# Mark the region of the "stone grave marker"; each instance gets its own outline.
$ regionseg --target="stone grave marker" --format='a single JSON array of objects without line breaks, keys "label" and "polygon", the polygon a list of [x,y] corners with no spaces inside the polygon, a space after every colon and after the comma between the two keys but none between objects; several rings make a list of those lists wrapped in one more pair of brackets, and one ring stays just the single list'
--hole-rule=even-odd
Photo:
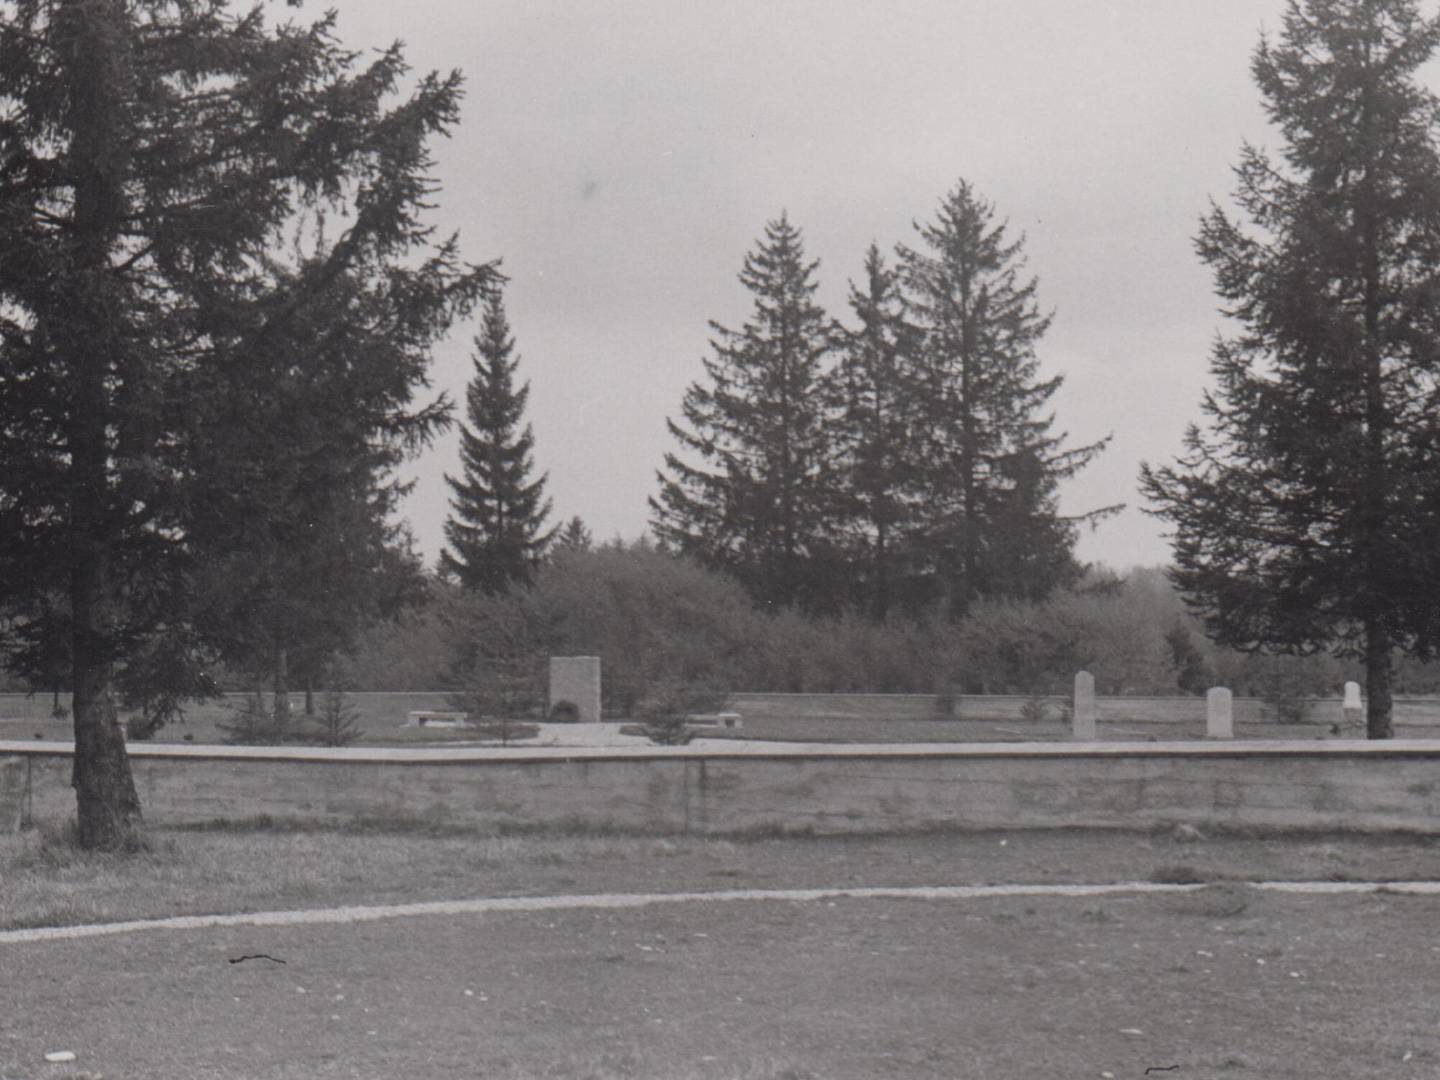
[{"label": "stone grave marker", "polygon": [[601,681],[600,658],[594,656],[550,657],[548,711],[564,700],[576,706],[579,722],[593,723],[601,720]]},{"label": "stone grave marker", "polygon": [[1233,738],[1233,695],[1230,689],[1222,687],[1213,687],[1207,693],[1206,701],[1207,721],[1206,735],[1210,738],[1228,739]]},{"label": "stone grave marker", "polygon": [[1353,681],[1347,681],[1344,686],[1344,694],[1342,706],[1342,728],[1347,729],[1356,729],[1365,727],[1360,687],[1358,683]]}]

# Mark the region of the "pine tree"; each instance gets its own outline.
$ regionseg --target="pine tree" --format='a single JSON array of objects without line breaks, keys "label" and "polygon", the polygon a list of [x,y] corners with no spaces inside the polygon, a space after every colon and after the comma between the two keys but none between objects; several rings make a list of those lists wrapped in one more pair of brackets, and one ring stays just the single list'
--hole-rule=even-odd
[{"label": "pine tree", "polygon": [[746,256],[740,280],[755,298],[752,316],[738,332],[713,322],[712,355],[702,361],[707,379],[690,384],[682,404],[683,423],[668,421],[668,430],[695,463],[667,453],[658,496],[650,498],[653,531],[662,543],[736,576],[758,602],[779,606],[823,607],[834,603],[835,525],[832,448],[826,426],[828,389],[824,364],[833,346],[834,328],[814,298],[816,262],[806,261],[800,231],[783,215],[765,227],[764,239]]},{"label": "pine tree", "polygon": [[1103,449],[1108,439],[1078,448],[1065,448],[1066,433],[1052,433],[1053,415],[1043,412],[1064,378],[1040,379],[1036,347],[1052,320],[1037,309],[1035,279],[1024,280],[1023,239],[1007,243],[1005,223],[995,224],[993,206],[962,181],[942,201],[934,222],[917,226],[921,247],[900,246],[901,278],[913,320],[925,336],[920,358],[926,408],[920,423],[920,448],[927,463],[917,541],[947,615],[963,616],[978,599],[1001,597],[1037,599],[1077,579],[1082,569],[1073,556],[1077,523],[1119,510],[1114,506],[1068,520],[1057,512],[1058,482],[1074,474]]},{"label": "pine tree", "polygon": [[556,549],[568,552],[589,552],[594,546],[593,536],[580,517],[576,515],[571,518],[556,537],[555,542]]},{"label": "pine tree", "polygon": [[[463,301],[486,274],[460,265],[452,242],[432,247],[420,215],[431,187],[424,141],[454,123],[460,90],[458,75],[425,78],[407,99],[386,108],[406,69],[398,46],[363,67],[333,39],[333,16],[308,27],[268,27],[262,8],[232,16],[222,0],[3,0],[0,4],[0,461],[0,605],[25,613],[37,594],[63,593],[69,605],[79,843],[90,848],[132,847],[141,812],[116,715],[116,690],[142,670],[167,672],[146,694],[184,694],[193,685],[189,532],[191,500],[209,485],[195,455],[215,366],[231,356],[266,354],[330,280],[356,266],[397,268],[393,281],[420,301],[440,294]],[[305,208],[323,205],[346,223],[345,233],[296,290],[278,286],[279,238]],[[431,307],[411,325],[421,332],[441,316]]]},{"label": "pine tree", "polygon": [[923,388],[919,378],[920,334],[909,322],[896,271],[887,267],[877,246],[872,244],[866,252],[864,286],[850,288],[850,305],[859,325],[845,335],[843,349],[831,385],[837,398],[832,429],[840,469],[838,485],[857,580],[863,587],[862,605],[876,621],[885,621],[901,585],[910,531],[922,493],[923,462],[917,442]]},{"label": "pine tree", "polygon": [[1211,366],[1217,387],[1202,400],[1209,431],[1189,428],[1185,453],[1173,466],[1142,470],[1142,488],[1174,530],[1175,580],[1219,642],[1248,651],[1359,653],[1366,667],[1368,736],[1390,736],[1394,650],[1429,657],[1440,639],[1440,461],[1440,160],[1436,147],[1440,100],[1419,83],[1419,73],[1440,44],[1440,20],[1423,18],[1413,0],[1310,0],[1289,4],[1278,44],[1262,37],[1251,66],[1268,114],[1286,141],[1281,162],[1247,145],[1237,168],[1237,203],[1254,227],[1247,229],[1216,205],[1202,221],[1196,247],[1240,330],[1214,344]]},{"label": "pine tree", "polygon": [[552,504],[544,495],[545,473],[533,479],[533,431],[527,423],[521,431],[529,392],[528,382],[516,388],[515,376],[519,361],[498,285],[485,296],[481,334],[475,339],[474,374],[467,388],[467,423],[461,426],[462,477],[445,476],[453,492],[452,515],[444,525],[449,548],[442,552],[442,563],[466,588],[493,595],[517,583],[529,583],[556,530],[544,528]]}]

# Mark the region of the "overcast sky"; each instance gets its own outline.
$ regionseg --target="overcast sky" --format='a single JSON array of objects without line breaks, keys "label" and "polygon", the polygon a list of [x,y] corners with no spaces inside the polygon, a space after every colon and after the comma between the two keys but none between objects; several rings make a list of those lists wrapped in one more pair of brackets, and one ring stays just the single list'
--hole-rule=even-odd
[{"label": "overcast sky", "polygon": [[[1228,203],[1242,140],[1275,147],[1247,67],[1261,29],[1278,30],[1283,0],[741,0],[338,0],[340,39],[357,49],[403,40],[415,70],[461,68],[468,80],[462,120],[452,139],[439,146],[438,225],[457,230],[472,262],[504,257],[509,314],[528,381],[538,468],[547,471],[557,519],[579,514],[600,539],[643,533],[656,469],[672,442],[664,429],[707,350],[707,319],[738,327],[751,300],[735,277],[766,222],[786,210],[820,264],[821,302],[838,317],[867,245],[907,241],[959,178],[969,179],[1026,240],[1040,301],[1056,318],[1039,351],[1045,371],[1066,377],[1054,401],[1058,424],[1077,444],[1113,434],[1111,448],[1061,491],[1067,513],[1123,501],[1131,508],[1081,539],[1080,557],[1120,568],[1169,560],[1158,524],[1139,513],[1138,463],[1170,460],[1197,411],[1213,335],[1224,326],[1208,276],[1191,249],[1198,218],[1212,197]],[[420,483],[404,509],[428,559],[438,554],[448,507],[443,472],[459,470],[453,434],[411,466]],[[459,325],[436,354],[435,383],[463,401],[475,324]]]}]

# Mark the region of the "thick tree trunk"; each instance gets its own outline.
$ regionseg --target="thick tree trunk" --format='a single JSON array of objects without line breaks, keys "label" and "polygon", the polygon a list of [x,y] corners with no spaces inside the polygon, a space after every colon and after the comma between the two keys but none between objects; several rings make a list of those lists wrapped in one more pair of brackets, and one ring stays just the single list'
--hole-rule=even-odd
[{"label": "thick tree trunk", "polygon": [[77,641],[73,705],[75,742],[71,783],[77,794],[78,844],[84,849],[111,851],[131,850],[139,845],[140,805],[110,687],[111,665],[100,660],[80,664],[80,647]]},{"label": "thick tree trunk", "polygon": [[1367,739],[1387,739],[1393,737],[1392,720],[1392,651],[1390,637],[1384,627],[1372,622],[1366,628],[1364,654],[1366,679],[1367,717]]},{"label": "thick tree trunk", "polygon": [[[117,721],[112,689],[113,667],[110,651],[113,632],[108,554],[98,493],[79,491],[73,513],[71,595],[73,622],[73,719],[75,742],[72,778],[77,800],[78,842],[84,849],[125,850],[136,847],[140,808],[122,733]],[[94,438],[74,441],[74,470],[78,477],[104,475],[103,455],[95,461]]]},{"label": "thick tree trunk", "polygon": [[73,392],[69,415],[70,587],[73,623],[72,666],[75,745],[72,784],[76,790],[80,846],[90,849],[121,850],[134,846],[140,819],[140,806],[116,714],[112,689],[116,591],[111,560],[120,513],[109,505],[112,411],[109,390],[119,361],[121,301],[114,293],[110,262],[124,210],[122,125],[124,6],[114,0],[90,0],[65,6],[67,80],[71,87],[69,157],[74,176],[74,248],[69,309],[57,311],[49,331],[71,373]]}]

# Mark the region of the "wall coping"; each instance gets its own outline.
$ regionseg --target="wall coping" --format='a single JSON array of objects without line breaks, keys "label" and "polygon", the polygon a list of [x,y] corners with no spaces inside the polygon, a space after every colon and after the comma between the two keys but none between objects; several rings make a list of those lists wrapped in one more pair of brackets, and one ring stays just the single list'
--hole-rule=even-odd
[{"label": "wall coping", "polygon": [[[1226,758],[1249,757],[1300,758],[1440,758],[1440,740],[1421,739],[1349,740],[1109,741],[1105,742],[873,744],[777,743],[731,740],[698,740],[705,745],[672,746],[389,748],[266,747],[175,744],[128,745],[128,754],[135,759],[198,759],[246,761],[305,761],[339,764],[373,763],[440,764],[507,763],[680,759],[722,760],[731,759],[933,759],[1162,758]],[[0,740],[0,756],[71,757],[74,743]]]}]

